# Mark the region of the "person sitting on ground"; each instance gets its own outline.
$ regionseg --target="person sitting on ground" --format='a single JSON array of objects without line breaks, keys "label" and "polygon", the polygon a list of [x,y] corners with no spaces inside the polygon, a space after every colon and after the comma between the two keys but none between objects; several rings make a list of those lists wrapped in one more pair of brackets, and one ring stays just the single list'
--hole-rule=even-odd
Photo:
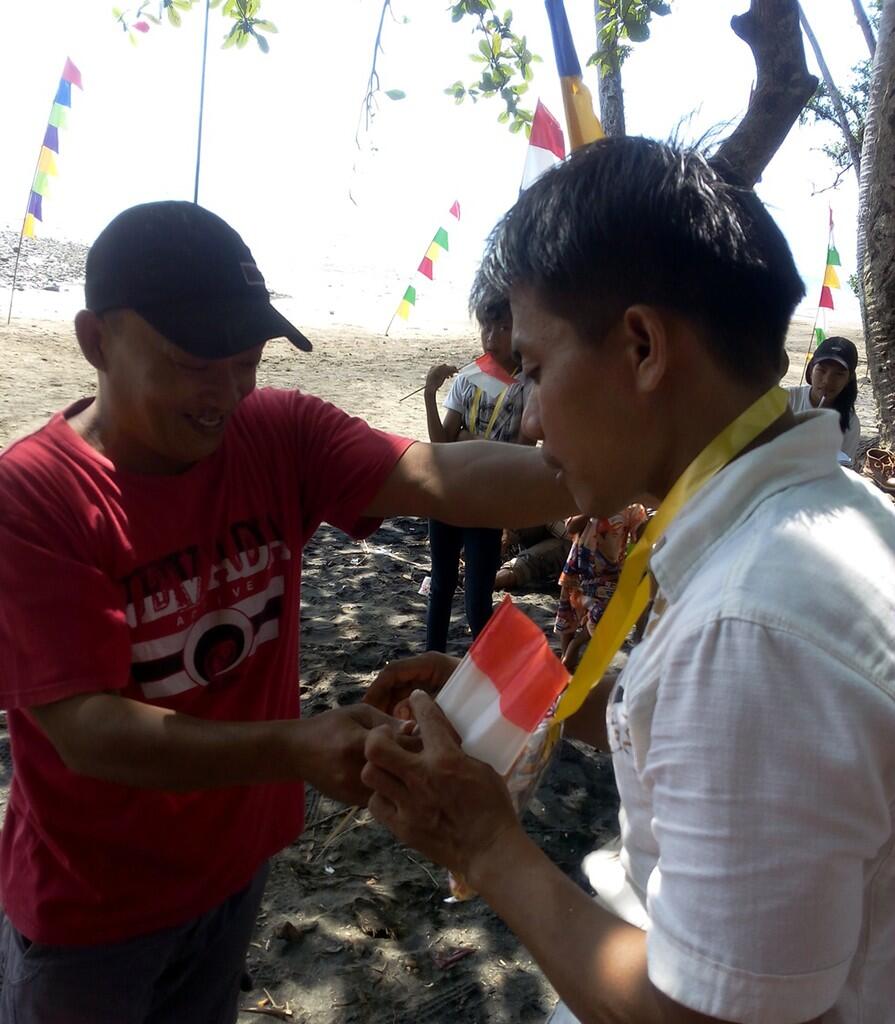
[{"label": "person sitting on ground", "polygon": [[851,466],[855,462],[860,441],[861,427],[855,408],[855,402],[858,394],[856,371],[858,360],[857,348],[851,341],[843,337],[835,336],[826,339],[819,344],[805,371],[806,384],[789,388],[789,404],[794,413],[800,413],[819,408],[831,409],[837,411],[843,438],[840,452],[846,457],[840,460]]},{"label": "person sitting on ground", "polygon": [[609,518],[578,516],[570,520],[574,535],[568,557],[559,578],[560,595],[553,632],[558,635],[563,663],[573,672],[582,653],[616,588],[629,546],[638,539],[649,518],[645,505],[634,503]]},{"label": "person sitting on ground", "polygon": [[[526,387],[512,353],[511,339],[512,323],[509,300],[476,279],[471,295],[470,310],[479,324],[483,352],[490,355],[504,373],[516,379],[493,394],[478,386],[464,372],[455,378],[444,402],[446,412],[443,421],[437,407],[437,391],[447,378],[457,373],[457,368],[444,364],[433,366],[426,377],[425,400],[430,442],[442,443],[473,439],[512,442],[520,441],[520,431]],[[500,564],[502,531],[498,529],[453,526],[437,519],[429,519],[431,569],[426,622],[426,650],[445,652],[447,647],[453,598],[458,584],[461,550],[465,563],[464,596],[467,621],[473,638],[479,634],[492,614],[495,575]]]},{"label": "person sitting on ground", "polygon": [[511,591],[521,587],[548,582],[553,583],[565,562],[571,543],[566,520],[558,520],[543,526],[504,531],[501,554],[504,560],[497,572],[494,583],[494,590]]},{"label": "person sitting on ground", "polygon": [[324,520],[357,537],[369,535],[384,515],[405,514],[473,525],[535,524],[573,509],[569,495],[533,449],[498,444],[428,445],[385,434],[312,395],[254,386],[266,340],[283,336],[308,351],[308,339],[275,310],[251,252],[230,225],[192,202],[160,202],[133,207],[112,220],[93,244],[86,261],[86,307],[74,319],[78,344],[97,375],[96,397],[83,398],[0,454],[0,704],[7,712],[14,767],[0,848],[0,1020],[48,1024],[161,1024],[177,1021],[235,1023],[240,980],[271,856],[295,839],[302,829],[305,781],[336,800],[365,805],[370,792],[360,779],[366,735],[378,723],[397,730],[398,723],[367,705],[342,706],[300,721],[298,679],[302,548]]},{"label": "person sitting on ground", "polygon": [[647,568],[619,621],[622,626],[656,587],[647,630],[615,682],[602,683],[566,725],[567,733],[611,750],[621,804],[619,854],[587,858],[585,872],[598,897],[593,900],[525,834],[501,776],[465,754],[448,720],[431,698],[453,667],[451,658],[432,655],[386,668],[368,696],[382,711],[409,695],[421,747],[401,746],[386,728],[370,730],[363,778],[374,791],[369,811],[402,840],[466,879],[528,948],[562,999],[552,1024],[895,1024],[895,642],[895,513],[884,494],[836,462],[843,436],[835,416],[793,414],[778,383],[783,341],[804,289],[788,245],[754,191],[696,152],[641,138],[620,136],[585,146],[525,190],[491,235],[482,271],[512,298],[515,348],[533,385],[523,425],[586,514],[605,517],[648,494],[655,495],[664,530],[651,532]]}]

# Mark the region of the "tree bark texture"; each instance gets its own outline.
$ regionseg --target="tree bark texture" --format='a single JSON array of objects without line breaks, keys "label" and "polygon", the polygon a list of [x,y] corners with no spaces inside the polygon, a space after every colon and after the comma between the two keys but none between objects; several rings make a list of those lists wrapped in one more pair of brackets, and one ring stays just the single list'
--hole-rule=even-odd
[{"label": "tree bark texture", "polygon": [[749,11],[730,20],[733,31],[750,46],[756,63],[757,81],[745,115],[733,133],[720,145],[715,161],[727,166],[741,183],[750,187],[755,184],[817,88],[818,80],[808,72],[799,21],[798,0],[751,0]]},{"label": "tree bark texture", "polygon": [[850,159],[858,177],[860,179],[861,156],[857,141],[854,136],[847,118],[841,95],[833,79],[817,39],[800,4],[799,9],[799,16],[801,24],[812,48],[819,67],[849,153]]},{"label": "tree bark texture", "polygon": [[[605,69],[598,65],[598,93],[601,123],[607,137],[617,137],[624,136],[626,131],[621,69],[616,56],[610,69]],[[605,13],[601,7],[600,0],[594,0],[594,6],[597,31],[597,44],[599,48]]]},{"label": "tree bark texture", "polygon": [[863,145],[861,186],[859,201],[858,265],[864,296],[863,311],[865,342],[871,382],[879,408],[881,443],[889,447],[895,445],[895,0],[885,0],[878,34]]},{"label": "tree bark texture", "polygon": [[856,19],[863,33],[868,46],[871,58],[875,56],[876,41],[872,27],[861,0],[852,0],[853,7]]}]

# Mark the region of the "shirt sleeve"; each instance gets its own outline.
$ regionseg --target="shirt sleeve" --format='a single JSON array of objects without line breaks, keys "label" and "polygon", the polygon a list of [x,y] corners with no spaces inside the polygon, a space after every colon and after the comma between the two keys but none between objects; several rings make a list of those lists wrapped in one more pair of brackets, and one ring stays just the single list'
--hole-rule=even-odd
[{"label": "shirt sleeve", "polygon": [[315,397],[294,393],[298,448],[296,452],[305,536],[309,537],[321,522],[326,521],[356,538],[367,536],[378,528],[381,520],[364,517],[364,511],[374,498],[401,457],[414,441],[372,428],[362,419],[350,416],[331,404]]},{"label": "shirt sleeve", "polygon": [[648,881],[648,970],[653,983],[675,1001],[712,1017],[753,1024],[785,1024],[814,1018],[831,1008],[844,984],[860,937],[865,867],[889,836],[890,814],[884,767],[889,757],[883,733],[892,715],[881,692],[814,644],[743,620],[711,623],[679,644],[665,663],[650,720],[650,741],[640,775],[653,796],[653,831],[660,860]]},{"label": "shirt sleeve", "polygon": [[447,410],[456,412],[465,418],[465,415],[469,402],[465,381],[462,376],[457,376],[453,381],[443,403],[443,408]]},{"label": "shirt sleeve", "polygon": [[124,688],[128,682],[130,670],[130,642],[121,587],[67,542],[64,525],[48,516],[45,521],[18,516],[0,521],[0,648],[5,654],[0,680],[0,707],[10,709],[40,705],[84,693]]}]

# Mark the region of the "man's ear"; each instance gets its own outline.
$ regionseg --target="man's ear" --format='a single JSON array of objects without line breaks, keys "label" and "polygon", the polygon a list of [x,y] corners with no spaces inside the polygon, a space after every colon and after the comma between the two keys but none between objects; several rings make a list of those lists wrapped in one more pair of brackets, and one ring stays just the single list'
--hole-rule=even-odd
[{"label": "man's ear", "polygon": [[105,334],[105,326],[99,316],[88,310],[81,310],[76,314],[74,323],[76,336],[83,355],[92,366],[100,372],[104,372],[106,368],[106,359],[104,350]]},{"label": "man's ear", "polygon": [[640,304],[632,306],[625,310],[622,319],[622,327],[625,335],[626,351],[633,377],[635,390],[643,394],[655,392],[668,372],[668,330],[664,317],[654,306]]}]

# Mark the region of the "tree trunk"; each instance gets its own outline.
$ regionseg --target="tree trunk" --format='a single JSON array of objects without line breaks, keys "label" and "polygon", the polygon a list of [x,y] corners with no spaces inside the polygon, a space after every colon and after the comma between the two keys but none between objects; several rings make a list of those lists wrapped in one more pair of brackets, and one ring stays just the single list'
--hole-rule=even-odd
[{"label": "tree trunk", "polygon": [[858,265],[864,296],[863,311],[865,343],[872,386],[879,408],[881,443],[890,447],[895,443],[895,291],[895,112],[895,0],[889,0],[884,6],[877,41],[863,145],[861,186],[859,201]]},{"label": "tree trunk", "polygon": [[[598,92],[601,124],[607,137],[617,137],[626,135],[623,91],[620,65],[617,56],[611,60],[611,68],[605,69],[598,65]],[[600,36],[604,23],[605,13],[601,6],[600,0],[594,0],[594,4],[598,49],[600,44]]]},{"label": "tree trunk", "polygon": [[719,147],[715,162],[726,165],[743,185],[752,186],[759,180],[762,172],[782,143],[804,107],[817,88],[817,79],[807,71],[800,27],[797,0],[751,0],[749,12],[731,19],[732,30],[752,48],[757,70],[757,82],[744,118],[731,135]]},{"label": "tree trunk", "polygon": [[852,0],[855,16],[863,33],[868,46],[871,58],[875,57],[876,41],[871,24],[863,7],[861,0]]},{"label": "tree trunk", "polygon": [[861,167],[860,161],[861,157],[857,142],[849,124],[840,93],[834,82],[830,71],[816,37],[800,3],[799,8],[799,16],[802,27],[812,47],[847,147],[851,161],[859,180]]}]

